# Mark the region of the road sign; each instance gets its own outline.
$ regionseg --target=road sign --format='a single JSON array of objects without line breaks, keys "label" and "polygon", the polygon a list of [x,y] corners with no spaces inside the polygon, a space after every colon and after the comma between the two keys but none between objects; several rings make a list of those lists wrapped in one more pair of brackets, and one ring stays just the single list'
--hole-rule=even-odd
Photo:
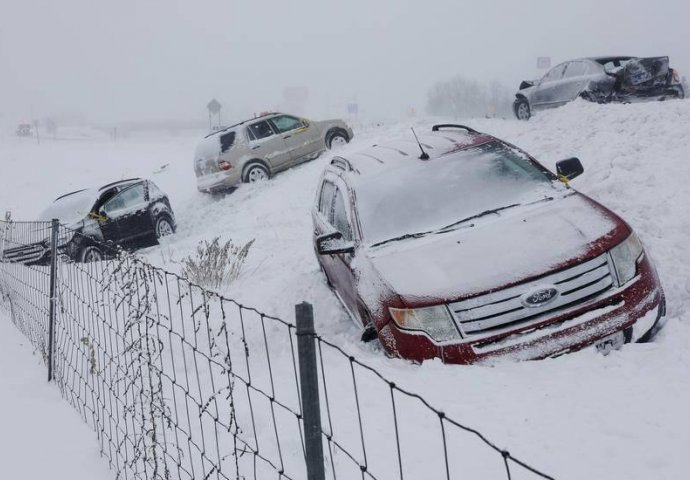
[{"label": "road sign", "polygon": [[551,58],[549,57],[537,57],[537,68],[543,69],[547,69],[551,67]]}]

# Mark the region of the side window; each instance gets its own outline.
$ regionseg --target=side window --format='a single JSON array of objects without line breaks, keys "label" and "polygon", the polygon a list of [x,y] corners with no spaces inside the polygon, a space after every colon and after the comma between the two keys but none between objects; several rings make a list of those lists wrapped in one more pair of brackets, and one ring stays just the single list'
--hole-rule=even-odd
[{"label": "side window", "polygon": [[249,136],[250,140],[257,140],[269,137],[274,134],[274,133],[270,125],[267,121],[261,121],[248,126],[247,129]]},{"label": "side window", "polygon": [[586,70],[586,64],[582,62],[570,62],[567,67],[565,74],[566,77],[569,78],[583,76]]},{"label": "side window", "polygon": [[232,131],[220,136],[221,149],[221,153],[222,153],[230,149],[235,142],[236,132]]},{"label": "side window", "polygon": [[344,197],[341,191],[337,189],[334,197],[333,214],[333,224],[336,230],[340,232],[345,240],[353,240],[352,230],[348,219],[346,206]]},{"label": "side window", "polygon": [[116,216],[121,211],[129,211],[134,208],[145,204],[145,193],[143,184],[137,184],[122,191],[107,202],[103,207],[104,212],[109,216]]},{"label": "side window", "polygon": [[286,115],[282,115],[272,119],[273,123],[279,132],[284,133],[296,129],[304,127],[304,123],[299,119],[291,116]]},{"label": "side window", "polygon": [[566,64],[560,64],[552,69],[543,77],[542,82],[550,82],[562,79],[563,77],[564,71]]},{"label": "side window", "polygon": [[331,210],[333,198],[335,191],[335,186],[333,183],[326,181],[323,185],[319,202],[319,212],[332,224]]}]

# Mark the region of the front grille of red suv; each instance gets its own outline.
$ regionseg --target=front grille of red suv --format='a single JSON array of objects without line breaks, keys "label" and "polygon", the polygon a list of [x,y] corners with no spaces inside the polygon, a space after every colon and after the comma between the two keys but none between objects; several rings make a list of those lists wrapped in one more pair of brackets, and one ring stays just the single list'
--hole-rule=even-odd
[{"label": "front grille of red suv", "polygon": [[[563,310],[586,302],[603,294],[614,286],[614,281],[608,259],[607,253],[567,269],[530,282],[454,303],[448,304],[464,337],[491,334],[520,327],[524,325],[545,320]],[[524,300],[531,292],[548,290],[554,287],[559,293],[547,303],[536,306],[530,305]]]}]

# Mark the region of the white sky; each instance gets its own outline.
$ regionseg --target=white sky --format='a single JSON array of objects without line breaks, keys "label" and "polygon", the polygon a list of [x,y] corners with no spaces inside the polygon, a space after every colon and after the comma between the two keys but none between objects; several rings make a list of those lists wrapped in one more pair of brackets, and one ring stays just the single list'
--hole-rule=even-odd
[{"label": "white sky", "polygon": [[556,0],[351,0],[347,1],[313,0],[253,1],[219,0],[0,0],[0,115],[38,116],[77,111],[96,122],[166,119],[204,119],[206,102],[214,96],[224,104],[226,116],[233,118],[280,105],[284,86],[307,86],[310,92],[309,113],[343,115],[347,103],[356,100],[363,112],[382,117],[398,115],[410,107],[424,108],[428,86],[457,73],[481,80],[498,79],[512,88],[521,80],[537,76],[536,56],[551,56],[554,63],[581,56],[616,54],[671,56],[671,65],[690,76],[690,3],[686,0],[581,0],[566,3]]}]

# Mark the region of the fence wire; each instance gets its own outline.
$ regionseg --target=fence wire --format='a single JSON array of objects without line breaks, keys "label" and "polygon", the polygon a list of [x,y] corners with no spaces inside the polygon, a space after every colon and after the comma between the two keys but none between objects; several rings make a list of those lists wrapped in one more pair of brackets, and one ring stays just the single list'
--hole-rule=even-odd
[{"label": "fence wire", "polygon": [[[49,358],[51,222],[0,222],[0,306],[48,363],[52,361],[54,378],[63,396],[97,433],[101,450],[120,479],[307,479],[307,471],[295,325],[202,288],[177,275],[149,265],[138,258],[60,225],[57,235],[53,359]],[[552,478],[512,456],[476,430],[450,419],[420,396],[397,386],[377,371],[321,336],[313,335],[317,345],[326,476],[334,479],[497,478]],[[85,263],[72,261],[89,245],[105,254],[104,260]]]}]

